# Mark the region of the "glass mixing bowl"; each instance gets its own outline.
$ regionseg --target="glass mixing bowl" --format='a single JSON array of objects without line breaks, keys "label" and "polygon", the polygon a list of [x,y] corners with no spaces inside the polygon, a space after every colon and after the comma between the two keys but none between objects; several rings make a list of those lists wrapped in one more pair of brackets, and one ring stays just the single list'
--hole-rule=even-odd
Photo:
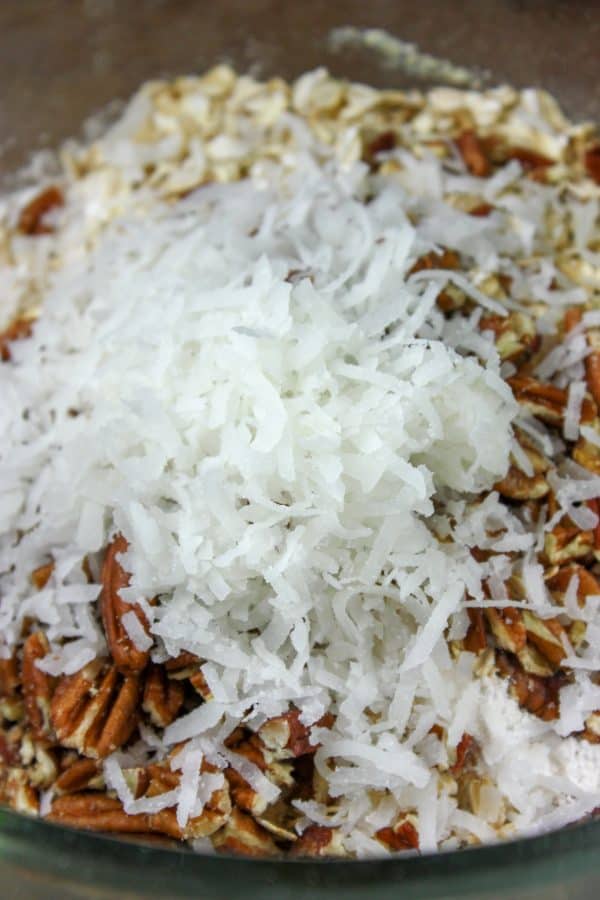
[{"label": "glass mixing bowl", "polygon": [[[428,53],[478,71],[488,84],[505,81],[517,86],[536,85],[550,89],[572,117],[600,120],[600,17],[596,0],[431,0],[418,4],[411,0],[384,0],[287,3],[283,0],[217,0],[209,5],[195,0],[138,0],[127,3],[103,0],[4,0],[0,5],[0,58],[2,62],[2,90],[0,94],[0,176],[6,176],[24,163],[32,151],[78,133],[85,118],[117,98],[125,99],[144,79],[201,70],[223,60],[259,75],[279,74],[289,78],[318,65],[325,65],[336,75],[388,87],[420,86],[424,83],[381,54],[362,48],[331,49],[330,30],[346,25],[384,29]],[[583,900],[600,894],[600,820],[528,840],[455,852],[363,862],[247,860],[221,856],[199,856],[187,851],[71,831],[0,809],[0,895],[10,898],[135,898],[152,896],[278,900],[341,896],[363,898],[510,898],[514,900]]]}]

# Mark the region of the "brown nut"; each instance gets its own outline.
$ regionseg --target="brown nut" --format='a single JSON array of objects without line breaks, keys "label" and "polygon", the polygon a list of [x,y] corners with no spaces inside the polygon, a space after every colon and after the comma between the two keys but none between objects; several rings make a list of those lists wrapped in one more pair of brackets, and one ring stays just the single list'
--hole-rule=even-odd
[{"label": "brown nut", "polygon": [[268,831],[262,828],[249,816],[244,814],[234,807],[228,820],[222,829],[215,834],[213,841],[215,848],[220,852],[229,852],[252,857],[266,857],[274,855],[279,851]]},{"label": "brown nut", "polygon": [[158,727],[165,727],[175,720],[184,700],[184,688],[181,682],[169,678],[164,667],[151,664],[146,674],[142,704],[142,708],[148,715],[152,723]]},{"label": "brown nut", "polygon": [[28,636],[24,644],[22,662],[22,679],[24,703],[26,716],[33,736],[39,740],[51,737],[50,708],[55,679],[37,667],[37,661],[46,656],[49,651],[49,644],[44,633],[37,631]]},{"label": "brown nut", "polygon": [[513,653],[517,653],[525,647],[527,639],[526,631],[520,611],[512,607],[508,607],[504,609],[487,608],[485,612],[490,628],[498,646]]},{"label": "brown nut", "polygon": [[138,604],[131,604],[122,600],[119,591],[128,586],[130,578],[115,557],[127,551],[128,543],[122,535],[117,535],[107,549],[102,571],[102,591],[100,597],[100,608],[109,650],[118,669],[124,674],[132,674],[140,672],[146,667],[149,659],[149,651],[142,651],[136,648],[123,625],[122,619],[126,613],[133,611],[143,628],[148,632],[148,624],[145,616]]},{"label": "brown nut", "polygon": [[12,342],[25,339],[31,335],[33,323],[31,319],[22,317],[14,320],[4,331],[0,332],[0,359],[4,362],[8,362],[11,358],[10,346]]},{"label": "brown nut", "polygon": [[44,216],[53,209],[64,205],[64,198],[62,192],[56,186],[50,186],[34,197],[21,211],[18,222],[18,229],[21,233],[32,236],[51,233],[54,229],[44,223]]},{"label": "brown nut", "polygon": [[473,130],[466,130],[456,137],[455,141],[459,152],[467,168],[472,175],[479,177],[485,177],[489,175],[491,171],[491,164],[482,144],[477,135]]},{"label": "brown nut", "polygon": [[103,758],[127,742],[137,726],[140,683],[138,676],[121,676],[115,666],[103,667],[102,660],[95,660],[74,675],[62,677],[57,686],[51,704],[51,721],[58,740],[64,747],[73,748],[83,755],[93,758]]},{"label": "brown nut", "polygon": [[376,832],[375,837],[392,851],[419,850],[419,837],[417,829],[417,821],[415,816],[409,814],[401,817],[393,826],[381,828]]}]

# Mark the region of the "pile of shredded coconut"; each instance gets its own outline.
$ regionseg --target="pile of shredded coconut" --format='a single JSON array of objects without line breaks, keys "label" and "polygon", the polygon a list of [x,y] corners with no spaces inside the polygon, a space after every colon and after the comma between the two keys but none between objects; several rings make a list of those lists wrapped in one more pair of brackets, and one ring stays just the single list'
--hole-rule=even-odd
[{"label": "pile of shredded coconut", "polygon": [[[142,97],[99,145],[114,168],[67,186],[65,209],[56,210],[57,235],[41,238],[37,282],[44,308],[29,340],[16,342],[0,377],[0,636],[6,656],[18,641],[26,619],[41,622],[52,649],[39,668],[54,676],[73,673],[107,650],[95,610],[99,584],[88,584],[80,563],[86,554],[96,577],[102,550],[117,532],[130,543],[120,562],[132,578],[121,597],[142,606],[150,627],[147,635],[133,613],[124,622],[132,642],[159,662],[188,650],[198,656],[213,699],[182,715],[159,735],[146,728],[137,749],[108,757],[104,776],[130,812],[142,811],[122,776],[122,766],[186,742],[180,788],[152,809],[176,802],[181,821],[198,812],[223,779],[219,774],[197,775],[202,758],[221,770],[236,763],[223,741],[239,723],[255,729],[294,706],[307,727],[333,712],[333,726],[312,728],[316,768],[331,800],[295,800],[299,830],[313,823],[340,828],[345,851],[366,856],[384,852],[374,834],[408,809],[415,812],[422,851],[548,829],[580,818],[600,804],[600,748],[569,737],[600,704],[600,690],[587,675],[597,662],[597,649],[582,655],[559,719],[545,722],[519,709],[502,679],[482,669],[475,654],[450,652],[468,629],[467,605],[505,604],[511,552],[525,553],[530,600],[542,615],[556,615],[533,555],[538,539],[493,492],[515,450],[513,424],[529,427],[504,379],[493,339],[476,328],[482,315],[506,316],[512,301],[501,302],[483,287],[487,273],[511,272],[517,299],[537,282],[541,296],[551,276],[541,269],[527,281],[512,259],[540,248],[537,229],[552,189],[531,183],[525,198],[509,190],[521,167],[510,162],[483,189],[499,208],[489,219],[472,217],[444,201],[443,191],[469,191],[473,177],[458,170],[445,174],[438,160],[397,151],[398,176],[372,174],[365,162],[341,160],[291,112],[279,123],[298,138],[293,153],[260,166],[240,181],[206,184],[174,203],[146,186],[109,212],[103,191],[109,176],[134,185],[144,161],[128,136],[141,123]],[[488,783],[478,816],[461,808],[444,771],[464,732],[478,740]],[[444,245],[468,255],[477,273],[413,269],[419,257]],[[593,517],[574,503],[598,495],[598,480],[581,471],[579,494],[556,474],[560,508]],[[467,317],[446,317],[435,301],[450,283],[474,303]],[[280,790],[247,761],[240,773],[268,803]],[[571,390],[564,434],[578,429],[583,391]],[[49,557],[55,564],[44,589],[32,592],[29,574]],[[32,273],[16,266],[1,276],[17,294]],[[581,365],[576,345],[569,359],[546,357],[547,377],[565,365]],[[577,302],[579,286],[558,285],[551,301]],[[588,630],[600,628],[597,613],[587,604]],[[470,552],[488,545],[497,552],[486,561]],[[60,265],[52,265],[52,247],[60,247]]]}]

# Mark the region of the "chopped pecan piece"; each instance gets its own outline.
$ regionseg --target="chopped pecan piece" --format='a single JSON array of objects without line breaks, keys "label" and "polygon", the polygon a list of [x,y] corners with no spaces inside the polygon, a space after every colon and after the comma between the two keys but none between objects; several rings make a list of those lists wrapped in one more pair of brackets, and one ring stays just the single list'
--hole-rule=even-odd
[{"label": "chopped pecan piece", "polygon": [[597,405],[600,406],[600,351],[595,349],[590,352],[585,361],[586,379],[589,391]]},{"label": "chopped pecan piece", "polygon": [[[597,515],[597,523],[592,532],[594,551],[600,551],[600,502],[597,497],[587,501],[587,506]],[[596,557],[598,560],[598,553],[596,553]]]},{"label": "chopped pecan piece", "polygon": [[176,657],[170,659],[165,662],[165,669],[173,677],[178,677],[180,673],[189,667],[194,666],[200,662],[199,657],[192,653],[187,651],[184,651]]},{"label": "chopped pecan piece", "polygon": [[584,165],[588,175],[595,183],[600,185],[600,144],[596,144],[586,149],[584,156]]},{"label": "chopped pecan piece", "polygon": [[487,608],[485,612],[490,627],[498,646],[513,653],[517,653],[524,648],[527,640],[527,635],[521,612],[513,607],[508,607],[504,609]]},{"label": "chopped pecan piece", "polygon": [[293,846],[290,852],[292,856],[323,857],[340,857],[348,855],[343,846],[342,837],[336,829],[326,826],[310,825],[302,834]]},{"label": "chopped pecan piece", "polygon": [[542,654],[533,643],[529,643],[515,654],[524,671],[529,675],[533,675],[545,678],[552,676],[556,671],[557,666],[550,662],[547,657]]},{"label": "chopped pecan piece", "polygon": [[124,674],[132,674],[140,672],[147,666],[150,651],[137,649],[124,627],[122,620],[125,613],[133,612],[147,633],[148,626],[145,616],[138,604],[130,604],[121,599],[119,591],[129,585],[130,576],[123,569],[116,557],[127,550],[128,544],[123,535],[117,535],[107,549],[102,571],[102,590],[100,598],[100,606],[104,628],[110,652],[119,670]]},{"label": "chopped pecan piece", "polygon": [[20,684],[20,680],[16,655],[4,659],[0,659],[0,698],[14,698],[18,695],[18,691]]},{"label": "chopped pecan piece", "polygon": [[[75,827],[100,831],[163,834],[178,840],[190,839],[207,836],[223,826],[229,816],[231,808],[227,787],[215,791],[201,814],[190,819],[182,829],[177,821],[176,809],[170,807],[153,814],[126,814],[119,800],[100,794],[87,791],[72,793],[66,792],[72,789],[78,779],[93,778],[92,770],[80,767],[69,782],[60,786],[65,793],[54,800],[48,819]],[[179,776],[158,765],[151,765],[137,773],[132,785],[131,773],[125,770],[124,775],[137,797],[145,790],[145,797],[157,796],[179,785]]]},{"label": "chopped pecan piece", "polygon": [[[266,747],[275,753],[278,758],[294,757],[315,753],[319,745],[310,741],[311,727],[305,726],[300,720],[300,710],[293,709],[282,715],[271,719],[264,723],[259,730],[259,734]],[[334,720],[332,714],[327,714],[315,723],[315,727],[331,727]]]},{"label": "chopped pecan piece", "polygon": [[431,251],[418,259],[411,268],[408,274],[413,274],[417,272],[429,269],[442,269],[455,270],[460,267],[460,259],[458,255],[455,251],[444,248],[442,253]]},{"label": "chopped pecan piece", "polygon": [[275,855],[278,851],[276,846],[268,832],[262,828],[249,816],[244,814],[234,807],[228,820],[222,829],[216,833],[213,839],[213,843],[216,849],[221,852],[231,852],[246,856],[257,857],[263,857]]},{"label": "chopped pecan piece", "polygon": [[499,673],[510,680],[512,691],[519,704],[533,714],[546,721],[558,718],[559,714],[559,690],[566,682],[566,677],[560,673],[546,677],[528,674],[523,669],[519,663],[504,652],[498,651],[496,659]]},{"label": "chopped pecan piece", "polygon": [[582,312],[581,307],[571,307],[565,311],[563,319],[563,329],[565,334],[567,334],[573,330],[581,321],[582,317]]},{"label": "chopped pecan piece", "polygon": [[165,727],[175,720],[184,700],[184,689],[181,682],[169,679],[163,666],[151,665],[148,670],[145,680],[142,708],[148,715],[152,723],[158,727]]},{"label": "chopped pecan piece", "polygon": [[468,630],[463,642],[464,650],[478,654],[487,648],[487,641],[485,625],[484,613],[482,609],[469,608],[467,611],[470,622]]},{"label": "chopped pecan piece", "polygon": [[12,769],[8,774],[5,790],[7,800],[12,809],[25,814],[33,816],[37,816],[39,812],[39,799],[38,794],[34,787],[30,783],[26,773],[23,769]]},{"label": "chopped pecan piece", "polygon": [[471,215],[477,217],[486,217],[490,215],[494,210],[494,206],[486,202],[482,202],[477,204],[467,211]]},{"label": "chopped pecan piece", "polygon": [[590,595],[600,596],[600,583],[591,572],[581,565],[575,564],[571,564],[560,568],[548,577],[547,582],[549,590],[558,594],[562,595],[566,592],[573,577],[576,576],[578,580],[577,589],[577,598],[580,605],[584,605],[586,598]]},{"label": "chopped pecan piece", "polygon": [[472,175],[479,177],[485,177],[489,175],[491,171],[491,164],[482,144],[477,135],[473,130],[466,130],[456,137],[455,141],[459,152],[467,168]]},{"label": "chopped pecan piece", "polygon": [[16,341],[24,339],[31,336],[33,324],[32,319],[20,317],[14,320],[4,331],[0,332],[0,358],[3,362],[7,362],[11,359],[10,344]]},{"label": "chopped pecan piece", "polygon": [[96,660],[74,675],[62,677],[57,686],[51,704],[51,721],[58,739],[63,746],[76,749],[84,755],[94,758],[102,758],[127,742],[137,726],[140,683],[138,676],[121,676],[114,665],[103,669],[102,661]]},{"label": "chopped pecan piece", "polygon": [[272,834],[274,839],[287,842],[292,843],[298,840],[298,835],[294,827],[300,819],[301,815],[298,810],[291,806],[285,798],[280,798],[272,804],[261,814],[255,814],[254,817],[256,822],[267,831]]},{"label": "chopped pecan piece", "polygon": [[[409,275],[428,269],[442,269],[455,270],[460,267],[460,258],[455,251],[444,248],[441,253],[432,251],[419,258],[410,269]],[[438,295],[437,304],[445,313],[459,308],[465,303],[465,294],[452,284],[448,284]]]},{"label": "chopped pecan piece", "polygon": [[[289,785],[291,781],[289,767],[274,760],[268,761],[266,749],[258,735],[254,735],[248,739],[237,744],[232,748],[234,753],[247,759],[260,769],[277,786]],[[254,815],[262,815],[268,807],[268,802],[252,788],[240,773],[230,765],[226,770],[225,774],[231,789],[232,798],[237,807]]]},{"label": "chopped pecan piece", "polygon": [[526,147],[517,146],[513,146],[506,149],[506,159],[513,159],[518,161],[522,166],[524,171],[528,173],[530,177],[536,180],[545,181],[546,169],[550,166],[554,164],[553,160],[541,154]]},{"label": "chopped pecan piece", "polygon": [[35,741],[30,733],[26,733],[23,737],[20,749],[21,762],[26,768],[27,777],[31,785],[40,789],[46,789],[53,785],[58,773],[56,755],[52,749],[48,747],[48,741]]},{"label": "chopped pecan piece", "polygon": [[2,770],[2,763],[8,767],[14,767],[18,765],[20,761],[19,750],[19,745],[18,741],[11,740],[4,734],[0,730],[0,770]]},{"label": "chopped pecan piece", "polygon": [[371,166],[376,165],[378,156],[383,153],[389,152],[396,147],[397,137],[395,132],[391,130],[387,130],[378,134],[373,138],[364,146],[363,155],[363,159]]},{"label": "chopped pecan piece", "polygon": [[24,644],[22,662],[22,676],[23,692],[26,716],[34,737],[40,740],[51,737],[50,708],[54,685],[54,679],[37,667],[37,661],[46,656],[49,651],[49,644],[44,633],[38,631],[28,636]]},{"label": "chopped pecan piece", "polygon": [[501,359],[515,361],[519,359],[525,354],[537,348],[539,342],[534,323],[531,317],[519,312],[512,312],[505,317],[490,315],[481,318],[479,325],[481,331],[490,331],[494,334],[496,348]]},{"label": "chopped pecan piece", "polygon": [[587,469],[597,475],[600,475],[600,448],[585,439],[580,437],[573,449],[572,458],[581,466]]},{"label": "chopped pecan piece", "polygon": [[44,216],[53,209],[64,205],[63,193],[56,186],[50,186],[34,197],[21,211],[18,222],[18,228],[21,233],[32,236],[50,233],[55,229],[44,223]]},{"label": "chopped pecan piece", "polygon": [[55,791],[58,795],[77,792],[94,787],[103,787],[104,781],[102,776],[99,771],[99,763],[95,760],[86,758],[77,760],[61,773],[54,785]]},{"label": "chopped pecan piece", "polygon": [[462,736],[456,748],[456,758],[454,763],[449,770],[455,777],[461,774],[464,770],[475,762],[479,749],[477,742],[473,736],[465,732]]},{"label": "chopped pecan piece", "polygon": [[561,522],[545,536],[544,552],[549,562],[553,565],[560,565],[589,555],[595,549],[594,535],[593,531],[580,531],[576,526]]},{"label": "chopped pecan piece", "polygon": [[419,839],[415,817],[411,816],[404,816],[392,827],[385,827],[377,831],[375,836],[382,843],[391,850],[396,851],[415,850],[419,850]]},{"label": "chopped pecan piece", "polygon": [[585,728],[581,735],[581,737],[591,743],[596,744],[600,743],[600,711],[595,711],[588,716],[585,722]]},{"label": "chopped pecan piece", "polygon": [[31,574],[31,582],[38,590],[42,590],[47,584],[51,576],[54,569],[54,562],[50,562],[35,569]]},{"label": "chopped pecan piece", "polygon": [[538,500],[549,494],[550,488],[546,480],[542,474],[535,474],[532,476],[528,476],[515,466],[511,465],[505,478],[495,484],[495,489],[504,497],[513,500],[521,501],[534,500]]},{"label": "chopped pecan piece", "polygon": [[567,654],[561,639],[566,636],[565,630],[557,618],[541,619],[529,610],[522,610],[522,616],[528,639],[552,665],[558,667]]},{"label": "chopped pecan piece", "polygon": [[548,424],[561,425],[563,420],[567,401],[567,390],[548,384],[543,384],[528,376],[517,375],[507,379],[507,382],[512,389],[517,401],[533,414]]}]

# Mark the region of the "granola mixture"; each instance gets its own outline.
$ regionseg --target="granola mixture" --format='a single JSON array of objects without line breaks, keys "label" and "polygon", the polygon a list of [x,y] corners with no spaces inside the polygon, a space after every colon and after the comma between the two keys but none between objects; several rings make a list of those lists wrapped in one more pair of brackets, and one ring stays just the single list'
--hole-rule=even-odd
[{"label": "granola mixture", "polygon": [[[384,91],[338,81],[319,69],[289,85],[277,78],[264,84],[220,66],[205,75],[146,84],[111,128],[32,166],[29,186],[0,199],[0,421],[5,445],[0,453],[0,799],[14,810],[73,827],[120,834],[159,835],[207,849],[251,855],[363,856],[464,846],[556,828],[591,815],[600,804],[600,344],[600,142],[593,126],[569,124],[551,97],[541,91],[433,89],[426,94]],[[249,525],[282,530],[286,540],[269,557],[270,590],[297,618],[269,614],[236,582],[242,540],[229,537],[228,564],[199,578],[200,541],[184,543],[158,568],[176,513],[176,487],[149,511],[135,486],[144,479],[136,444],[119,471],[122,435],[93,429],[127,370],[118,366],[132,344],[132,369],[141,358],[130,310],[147,294],[152,316],[151,282],[119,282],[127,258],[141,258],[160,227],[163,243],[192,240],[185,229],[203,203],[205,267],[215,274],[228,247],[264,239],[277,216],[297,217],[296,267],[277,275],[280,257],[256,256],[253,271],[302,301],[334,258],[343,270],[336,284],[381,352],[403,342],[410,362],[407,398],[427,366],[445,371],[446,391],[431,397],[447,443],[423,445],[392,472],[414,493],[409,527],[425,544],[417,547],[386,506],[379,533],[356,551],[364,581],[350,589],[321,542],[314,545],[333,597],[328,627],[320,597],[298,618],[295,607],[307,598],[293,578],[296,552],[312,525],[293,495],[244,499]],[[168,475],[172,423],[141,389],[131,406],[132,429],[163,428],[144,464]],[[369,482],[382,446],[366,430],[352,460],[342,459],[374,506],[390,501]],[[69,478],[92,446],[101,463],[100,487],[70,515]],[[176,322],[166,293],[163,324],[139,308],[144,339],[158,359]],[[360,260],[361,234],[347,252],[334,229],[339,208],[355,228],[372,229],[370,257]],[[267,343],[281,325],[275,303],[269,322],[240,319],[237,339]],[[46,373],[60,356],[73,356],[72,380],[44,395]],[[157,251],[146,264],[160,291],[180,259]],[[229,403],[223,391],[211,406],[189,405],[186,429],[198,415],[220,425],[218,406]],[[71,348],[54,338],[63,320],[57,292],[72,293],[79,314],[63,318]],[[344,317],[323,325],[342,348],[355,339]],[[257,418],[250,440],[272,440],[274,413]],[[399,295],[380,273],[385,263],[412,299],[401,316]],[[361,347],[327,364],[349,380]],[[386,403],[373,374],[356,403]],[[358,516],[339,531],[348,546],[365,539]],[[85,299],[91,281],[105,305],[123,297],[123,314]],[[211,496],[227,527],[236,523],[224,497]],[[322,473],[325,488],[337,478],[333,450]],[[387,492],[400,490],[386,461],[380,465]],[[82,346],[105,348],[85,371]],[[234,207],[242,230],[218,231]],[[268,347],[263,354],[274,371],[284,365]],[[203,252],[195,243],[178,274]],[[54,471],[37,463],[51,447]],[[220,326],[203,318],[202,340]],[[363,299],[377,277],[377,303]],[[123,502],[113,500],[124,483],[132,489]],[[406,405],[407,429],[420,412]],[[311,227],[326,250],[310,247]],[[485,407],[497,404],[487,432]],[[463,394],[451,400],[455,373]],[[163,380],[175,362],[161,360]]]}]

